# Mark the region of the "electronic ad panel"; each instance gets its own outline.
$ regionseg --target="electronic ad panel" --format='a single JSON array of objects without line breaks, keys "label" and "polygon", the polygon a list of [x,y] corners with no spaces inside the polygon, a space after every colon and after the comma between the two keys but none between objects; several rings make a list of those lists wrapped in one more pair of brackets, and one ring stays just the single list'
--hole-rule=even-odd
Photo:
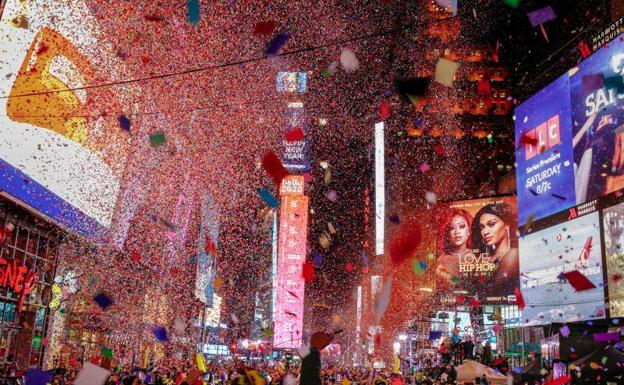
[{"label": "electronic ad panel", "polygon": [[605,318],[604,287],[600,219],[595,200],[569,209],[532,224],[530,232],[526,233],[528,229],[521,229],[522,235],[519,240],[520,256],[520,288],[526,305],[522,312],[525,323],[536,324],[560,323]]},{"label": "electronic ad panel", "polygon": [[103,116],[106,110],[119,111],[125,96],[131,87],[116,89],[109,87],[86,87],[112,80],[123,68],[109,44],[104,41],[96,18],[91,14],[85,1],[53,2],[42,0],[29,1],[9,0],[6,4],[0,22],[0,77],[0,181],[0,188],[7,194],[69,228],[86,235],[96,235],[110,227],[130,146],[128,131],[121,129],[117,116]]},{"label": "electronic ad panel", "polygon": [[444,286],[448,286],[456,292],[465,292],[470,295],[483,294],[483,298],[479,298],[482,303],[499,304],[515,303],[514,289],[518,287],[518,265],[517,210],[515,197],[494,197],[472,200],[451,202],[437,205],[435,209],[436,227],[436,273],[439,283]]}]

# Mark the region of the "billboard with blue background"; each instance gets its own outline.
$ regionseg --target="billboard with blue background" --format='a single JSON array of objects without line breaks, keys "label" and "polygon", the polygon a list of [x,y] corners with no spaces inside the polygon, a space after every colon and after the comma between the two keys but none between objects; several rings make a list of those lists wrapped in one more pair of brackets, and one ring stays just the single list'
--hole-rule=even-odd
[{"label": "billboard with blue background", "polygon": [[518,107],[515,112],[516,126],[515,134],[516,146],[518,211],[518,224],[523,224],[531,217],[545,217],[575,204],[575,195],[571,187],[574,183],[571,124],[571,109],[568,78],[567,74],[562,76]]},{"label": "billboard with blue background", "polygon": [[597,198],[624,187],[624,39],[615,39],[515,109],[515,127],[518,197],[518,221],[520,225]]}]

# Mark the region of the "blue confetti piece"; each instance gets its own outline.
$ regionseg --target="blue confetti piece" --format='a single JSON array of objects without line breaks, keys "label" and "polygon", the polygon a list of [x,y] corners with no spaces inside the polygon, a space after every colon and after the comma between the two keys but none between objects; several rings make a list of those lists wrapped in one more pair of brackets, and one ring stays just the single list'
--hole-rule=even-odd
[{"label": "blue confetti piece", "polygon": [[103,293],[98,293],[93,299],[96,304],[101,308],[105,310],[113,304],[113,300],[107,295]]},{"label": "blue confetti piece", "polygon": [[277,34],[271,41],[268,45],[265,54],[268,56],[274,56],[279,54],[282,48],[290,38],[290,34],[281,32]]},{"label": "blue confetti piece", "polygon": [[364,266],[367,267],[369,266],[369,258],[366,252],[367,251],[362,250],[360,256],[362,259]]},{"label": "blue confetti piece", "polygon": [[158,341],[163,343],[168,341],[168,339],[167,330],[163,327],[157,326],[152,329],[153,334]]},{"label": "blue confetti piece", "polygon": [[267,204],[270,208],[276,208],[280,205],[279,204],[278,200],[266,189],[257,189],[257,191],[260,196]]},{"label": "blue confetti piece", "polygon": [[317,252],[313,252],[312,257],[313,262],[316,268],[320,268],[322,264],[323,260],[323,256],[319,253]]},{"label": "blue confetti piece", "polygon": [[124,130],[129,132],[131,128],[131,123],[129,119],[124,115],[120,115],[118,118],[118,120],[120,127]]},{"label": "blue confetti piece", "polygon": [[54,371],[50,370],[51,371],[44,371],[36,369],[31,368],[26,372],[25,376],[26,384],[31,385],[46,385],[52,382],[53,374],[54,376]]},{"label": "blue confetti piece", "polygon": [[187,0],[188,19],[191,24],[197,24],[200,20],[200,5],[199,0]]}]

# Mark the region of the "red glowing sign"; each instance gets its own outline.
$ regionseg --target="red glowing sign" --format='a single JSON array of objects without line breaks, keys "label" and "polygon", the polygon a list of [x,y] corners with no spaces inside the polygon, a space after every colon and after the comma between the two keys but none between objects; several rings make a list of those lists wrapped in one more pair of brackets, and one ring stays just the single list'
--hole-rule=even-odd
[{"label": "red glowing sign", "polygon": [[[303,264],[306,258],[308,203],[308,197],[300,195],[283,195],[281,205],[279,238],[278,245],[278,268],[276,284],[277,293],[275,309],[273,347],[279,349],[292,349],[300,347],[303,329],[303,307],[305,283],[303,275]],[[289,179],[285,178],[283,183]]]},{"label": "red glowing sign", "polygon": [[0,258],[0,286],[9,288],[19,297],[18,308],[18,312],[20,312],[24,302],[27,297],[32,291],[36,282],[36,274],[25,266],[24,265],[18,266],[16,260],[13,260],[12,263],[3,258]]},{"label": "red glowing sign", "polygon": [[525,133],[525,138],[524,142],[526,155],[525,153],[527,161],[538,154],[561,143],[559,115],[555,115],[532,130]]}]

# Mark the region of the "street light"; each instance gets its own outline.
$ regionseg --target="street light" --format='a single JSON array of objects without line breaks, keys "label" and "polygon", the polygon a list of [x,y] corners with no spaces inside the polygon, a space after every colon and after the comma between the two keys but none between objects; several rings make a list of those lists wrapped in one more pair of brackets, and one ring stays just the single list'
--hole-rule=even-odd
[{"label": "street light", "polygon": [[398,336],[398,339],[401,341],[406,341],[407,337],[407,335],[403,334],[402,334]]}]

